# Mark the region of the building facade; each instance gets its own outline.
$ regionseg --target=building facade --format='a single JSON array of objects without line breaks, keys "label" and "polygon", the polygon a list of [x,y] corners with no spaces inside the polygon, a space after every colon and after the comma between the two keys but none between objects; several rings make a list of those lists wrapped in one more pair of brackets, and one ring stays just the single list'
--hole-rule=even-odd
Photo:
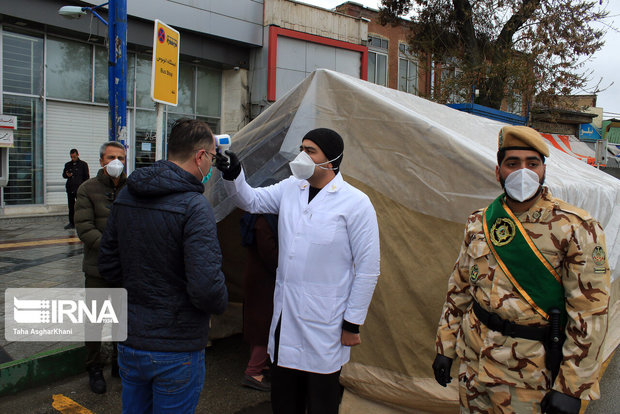
[{"label": "building facade", "polygon": [[403,19],[399,19],[399,24],[382,26],[378,21],[379,11],[374,9],[365,7],[355,2],[346,2],[336,7],[335,11],[351,16],[368,20],[368,30],[367,45],[369,50],[368,63],[368,81],[394,89],[426,97],[431,97],[432,75],[432,65],[429,57],[416,55],[409,50],[408,41],[411,35],[411,21]]},{"label": "building facade", "polygon": [[[72,148],[78,149],[81,158],[89,164],[91,177],[99,170],[99,146],[108,139],[107,76],[107,27],[89,14],[76,21],[59,16],[58,9],[65,5],[94,6],[94,2],[47,0],[0,2],[0,114],[18,116],[18,127],[14,135],[14,146],[9,151],[9,185],[0,189],[2,212],[7,214],[16,209],[43,213],[63,210],[66,202],[62,170]],[[185,117],[204,119],[216,133],[233,132],[248,122],[247,99],[247,82],[251,50],[262,47],[263,0],[238,0],[234,2],[221,2],[182,0],[132,0],[128,2],[127,37],[127,77],[128,171],[154,163],[156,119],[154,103],[150,97],[154,19],[158,18],[180,31],[180,51],[178,105],[164,108],[166,131],[177,118]],[[106,19],[107,15],[104,9],[100,14]]]},{"label": "building facade", "polygon": [[326,68],[363,79],[367,79],[368,57],[368,49],[366,45],[368,23],[365,19],[349,16],[322,8],[288,0],[265,0],[263,33],[264,47],[252,50],[251,73],[251,114],[254,118],[265,108],[285,94],[314,70],[318,68]]},{"label": "building facade", "polygon": [[[215,133],[235,133],[274,101],[285,94],[317,68],[328,68],[366,80],[369,71],[368,19],[349,15],[289,0],[237,0],[233,1],[189,0],[127,0],[127,172],[154,163],[156,151],[156,111],[150,95],[155,18],[180,31],[180,56],[177,106],[165,106],[164,119],[163,155],[167,136],[174,121],[182,117],[202,119],[210,125]],[[89,164],[91,177],[99,170],[99,146],[108,140],[108,27],[89,13],[78,19],[68,19],[57,14],[60,7],[68,5],[90,7],[100,4],[92,1],[64,0],[23,0],[0,2],[0,114],[18,116],[18,128],[14,134],[14,146],[9,149],[9,183],[0,189],[0,215],[60,213],[66,210],[66,198],[62,170],[72,148],[78,149],[81,159]],[[100,13],[105,20],[108,12],[103,8]]]}]

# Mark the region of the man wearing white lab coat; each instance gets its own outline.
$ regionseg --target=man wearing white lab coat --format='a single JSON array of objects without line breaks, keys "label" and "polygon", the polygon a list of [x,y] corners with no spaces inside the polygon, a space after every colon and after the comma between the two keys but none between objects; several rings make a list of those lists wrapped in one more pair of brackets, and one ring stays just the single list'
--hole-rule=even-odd
[{"label": "man wearing white lab coat", "polygon": [[349,360],[350,347],[361,343],[359,327],[364,322],[380,270],[379,235],[375,210],[365,194],[344,181],[339,169],[344,147],[341,136],[330,129],[320,128],[308,132],[302,140],[298,157],[290,164],[293,176],[267,188],[252,188],[247,184],[239,161],[234,153],[226,152],[230,157],[230,163],[222,156],[215,165],[222,171],[226,188],[238,207],[249,212],[278,214],[279,259],[274,297],[274,312],[271,324],[268,351],[274,365],[272,376],[272,405],[274,413],[297,413],[322,414],[337,413],[342,391],[339,381],[340,368]]}]

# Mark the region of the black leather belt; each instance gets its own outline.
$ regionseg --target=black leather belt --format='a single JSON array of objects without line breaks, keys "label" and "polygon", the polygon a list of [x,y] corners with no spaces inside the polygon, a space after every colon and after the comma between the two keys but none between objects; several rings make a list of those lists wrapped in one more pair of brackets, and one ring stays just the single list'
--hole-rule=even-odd
[{"label": "black leather belt", "polygon": [[507,336],[539,341],[545,341],[547,336],[547,327],[535,327],[519,325],[501,318],[497,314],[489,312],[484,309],[475,301],[473,303],[473,310],[479,320],[490,329],[501,333],[502,335]]}]

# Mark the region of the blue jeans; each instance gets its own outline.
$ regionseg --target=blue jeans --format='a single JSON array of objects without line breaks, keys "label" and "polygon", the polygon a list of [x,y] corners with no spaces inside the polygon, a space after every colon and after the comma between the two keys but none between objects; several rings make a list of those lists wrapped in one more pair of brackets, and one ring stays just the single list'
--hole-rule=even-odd
[{"label": "blue jeans", "polygon": [[204,350],[189,352],[161,352],[138,350],[118,343],[118,356],[119,368],[122,384],[122,412],[134,414],[145,413],[194,413],[204,384],[205,370]]}]

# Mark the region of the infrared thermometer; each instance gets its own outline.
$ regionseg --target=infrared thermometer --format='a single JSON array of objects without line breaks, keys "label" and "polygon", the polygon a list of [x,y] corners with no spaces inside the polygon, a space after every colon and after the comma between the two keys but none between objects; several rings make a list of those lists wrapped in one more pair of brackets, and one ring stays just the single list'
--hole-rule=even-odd
[{"label": "infrared thermometer", "polygon": [[221,134],[219,135],[214,135],[214,136],[216,143],[216,151],[220,154],[226,157],[229,162],[230,158],[225,154],[225,151],[230,149],[231,143],[231,139],[230,135],[226,134]]}]

